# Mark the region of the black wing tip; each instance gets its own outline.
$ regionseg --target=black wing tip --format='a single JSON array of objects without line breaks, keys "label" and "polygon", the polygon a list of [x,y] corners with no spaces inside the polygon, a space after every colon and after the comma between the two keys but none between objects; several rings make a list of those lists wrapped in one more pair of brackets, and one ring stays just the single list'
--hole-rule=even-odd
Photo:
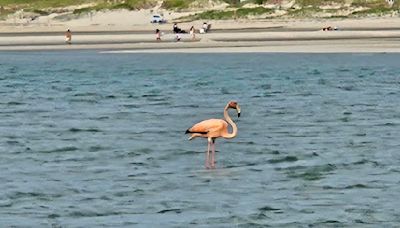
[{"label": "black wing tip", "polygon": [[186,130],[185,134],[199,133],[200,134],[208,134],[208,132],[198,132],[192,131],[194,132],[190,131],[190,128]]}]

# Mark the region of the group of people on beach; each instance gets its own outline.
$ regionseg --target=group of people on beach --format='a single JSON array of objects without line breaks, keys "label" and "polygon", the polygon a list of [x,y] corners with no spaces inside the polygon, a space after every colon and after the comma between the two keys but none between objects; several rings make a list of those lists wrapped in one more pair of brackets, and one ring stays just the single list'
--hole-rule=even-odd
[{"label": "group of people on beach", "polygon": [[[175,23],[173,24],[173,28],[172,30],[175,35],[175,41],[179,42],[182,38],[182,34],[188,33],[186,31],[180,28],[179,28],[177,23]],[[199,33],[207,33],[210,29],[211,25],[204,22],[202,27],[203,28],[199,29]],[[196,40],[196,30],[194,26],[191,26],[190,30],[189,28],[189,32],[191,39],[192,40]],[[155,32],[156,34],[156,39],[157,41],[161,41],[162,32],[158,29],[157,28]]]},{"label": "group of people on beach", "polygon": [[[175,41],[179,42],[182,38],[181,34],[186,33],[188,33],[185,31],[178,27],[177,23],[174,23],[173,26],[173,31],[175,34]],[[65,43],[67,44],[71,44],[72,42],[72,33],[70,29],[68,28],[65,33]],[[204,22],[202,26],[203,27],[199,29],[199,33],[205,33],[209,32],[211,25]],[[191,26],[189,33],[192,41],[196,40],[196,30],[194,26]],[[163,33],[159,30],[161,29],[156,29],[155,33],[156,35],[156,41],[161,41],[161,37]]]},{"label": "group of people on beach", "polygon": [[339,29],[337,27],[327,26],[328,27],[324,27],[323,26],[322,31],[336,31]]}]

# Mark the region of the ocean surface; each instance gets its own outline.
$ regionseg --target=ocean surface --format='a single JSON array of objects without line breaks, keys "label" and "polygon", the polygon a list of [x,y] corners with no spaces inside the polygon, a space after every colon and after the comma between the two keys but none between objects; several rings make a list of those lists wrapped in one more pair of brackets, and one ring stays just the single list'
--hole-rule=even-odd
[{"label": "ocean surface", "polygon": [[[71,52],[0,52],[0,227],[396,227],[400,226],[400,54],[110,54],[93,51],[75,51]],[[205,170],[204,163],[207,140],[198,138],[189,142],[184,132],[195,123],[208,118],[223,118],[223,108],[229,100],[237,100],[242,110],[240,119],[232,109],[230,114],[238,126],[238,137],[231,139],[216,139],[217,169]]]}]

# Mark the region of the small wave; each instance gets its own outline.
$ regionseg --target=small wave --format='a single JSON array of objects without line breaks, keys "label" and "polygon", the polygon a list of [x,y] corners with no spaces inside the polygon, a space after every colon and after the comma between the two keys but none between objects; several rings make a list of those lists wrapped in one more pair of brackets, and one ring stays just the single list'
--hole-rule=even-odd
[{"label": "small wave", "polygon": [[263,206],[265,207],[258,208],[258,210],[263,212],[270,211],[278,211],[282,210],[278,208],[274,208],[269,206]]},{"label": "small wave", "polygon": [[69,216],[74,218],[89,217],[101,217],[106,216],[119,215],[124,214],[116,211],[112,211],[106,212],[101,213],[93,211],[75,211],[70,213],[69,212]]},{"label": "small wave", "polygon": [[201,82],[197,82],[195,83],[195,87],[201,86],[199,87],[203,86],[207,86],[211,84],[211,82],[207,81],[199,81]]},{"label": "small wave", "polygon": [[98,117],[92,117],[88,118],[91,120],[101,120],[110,119],[110,117],[108,116],[102,116]]},{"label": "small wave", "polygon": [[270,90],[272,87],[272,85],[270,84],[263,84],[256,87],[258,89],[266,90]]},{"label": "small wave", "polygon": [[295,156],[285,156],[285,157],[277,159],[272,159],[268,161],[268,162],[272,164],[286,162],[293,162],[298,161],[298,158]]},{"label": "small wave", "polygon": [[235,94],[234,91],[229,90],[231,89],[225,88],[221,88],[220,92],[221,90],[221,94],[227,95],[230,94]]},{"label": "small wave", "polygon": [[339,68],[338,71],[341,72],[349,72],[352,70],[345,68]]},{"label": "small wave", "polygon": [[355,219],[354,222],[360,224],[367,224],[367,222],[362,221],[364,220],[359,219]]},{"label": "small wave", "polygon": [[90,147],[89,148],[89,152],[96,152],[107,149],[107,148],[100,146],[92,146]]},{"label": "small wave", "polygon": [[98,101],[94,99],[71,99],[68,101],[73,102],[83,102],[91,104],[95,104],[99,102]]},{"label": "small wave", "polygon": [[101,130],[94,128],[83,129],[81,128],[71,128],[67,131],[71,132],[75,132],[73,133],[78,132],[101,132]]},{"label": "small wave", "polygon": [[321,73],[322,72],[316,69],[315,69],[310,72],[307,73],[310,75],[320,75]]},{"label": "small wave", "polygon": [[66,146],[68,147],[63,147],[51,150],[40,151],[42,152],[40,153],[52,153],[67,152],[74,151],[78,150],[78,148],[73,146]]},{"label": "small wave", "polygon": [[29,198],[41,198],[43,199],[58,198],[63,196],[59,194],[47,194],[39,192],[23,192],[17,191],[8,195],[8,198],[14,200],[14,199]]},{"label": "small wave", "polygon": [[12,106],[24,105],[25,103],[13,101],[9,102],[8,101],[7,105]]},{"label": "small wave", "polygon": [[370,188],[366,185],[362,184],[353,184],[355,185],[350,185],[342,187],[328,186],[324,186],[321,188],[328,190],[338,190],[351,189],[368,188]]},{"label": "small wave", "polygon": [[294,95],[296,96],[306,97],[313,96],[313,93],[309,92],[305,92],[296,94]]},{"label": "small wave", "polygon": [[88,162],[96,160],[96,158],[94,157],[81,157],[77,158],[72,158],[66,159],[60,160],[62,159],[54,160],[54,162],[58,163],[67,161],[68,162]]},{"label": "small wave", "polygon": [[345,187],[345,189],[350,189],[363,188],[367,188],[369,187],[363,184],[356,184],[354,185],[350,185]]},{"label": "small wave", "polygon": [[342,122],[346,122],[344,123],[349,122],[350,122],[350,118],[348,117],[344,117],[337,119]]},{"label": "small wave", "polygon": [[4,202],[6,203],[2,202],[0,204],[0,208],[9,208],[13,206],[13,203],[11,202]]},{"label": "small wave", "polygon": [[64,87],[52,86],[51,89],[61,92],[70,92],[74,90],[70,87]]},{"label": "small wave", "polygon": [[162,96],[159,94],[145,94],[141,96],[144,98],[152,98]]},{"label": "small wave", "polygon": [[379,163],[375,161],[371,161],[366,159],[362,159],[362,160],[354,162],[354,163],[351,164],[356,165],[361,165],[370,163],[374,165],[375,166],[379,166]]},{"label": "small wave", "polygon": [[132,104],[126,104],[122,105],[123,107],[131,109],[135,109],[140,108],[140,105]]},{"label": "small wave", "polygon": [[176,209],[166,209],[158,211],[157,213],[162,214],[172,212],[174,212],[178,214],[182,212],[182,210],[178,208],[174,208]]},{"label": "small wave", "polygon": [[324,79],[320,78],[318,81],[318,84],[321,85],[326,85],[327,83],[328,82]]},{"label": "small wave", "polygon": [[48,217],[49,219],[53,219],[61,217],[59,214],[56,214],[52,213],[54,214],[49,214]]},{"label": "small wave", "polygon": [[11,67],[6,71],[11,74],[17,73],[18,67],[14,66],[12,67]]},{"label": "small wave", "polygon": [[57,73],[65,73],[80,74],[84,74],[88,71],[84,70],[81,70],[73,68],[62,68],[64,69],[52,70],[50,71],[49,69],[46,71]]},{"label": "small wave", "polygon": [[176,106],[172,106],[172,108],[198,108],[201,106],[197,105],[174,105]]},{"label": "small wave", "polygon": [[336,88],[346,91],[354,91],[355,89],[355,87],[351,85],[348,85],[344,86],[339,86]]},{"label": "small wave", "polygon": [[20,144],[20,142],[15,140],[7,140],[6,143],[10,145],[16,145]]},{"label": "small wave", "polygon": [[296,166],[284,168],[276,168],[277,171],[281,170],[285,171],[289,178],[299,178],[312,181],[313,180],[318,180],[323,179],[325,175],[331,172],[336,169],[336,166],[331,164],[325,164],[327,165],[314,166],[310,167],[304,166]]},{"label": "small wave", "polygon": [[249,145],[253,145],[256,143],[252,141],[247,141],[249,142],[236,142],[236,144],[240,144]]},{"label": "small wave", "polygon": [[339,224],[342,222],[335,220],[326,220],[319,223],[320,224]]},{"label": "small wave", "polygon": [[374,125],[377,126],[388,126],[389,127],[396,126],[400,125],[398,123],[388,122],[386,123]]}]

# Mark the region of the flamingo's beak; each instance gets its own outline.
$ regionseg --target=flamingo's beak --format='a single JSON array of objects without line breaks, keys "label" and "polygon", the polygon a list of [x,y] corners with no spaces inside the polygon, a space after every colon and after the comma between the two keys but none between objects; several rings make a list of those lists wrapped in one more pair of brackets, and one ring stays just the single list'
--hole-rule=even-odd
[{"label": "flamingo's beak", "polygon": [[241,110],[238,104],[236,107],[238,114],[238,119],[240,116]]}]

